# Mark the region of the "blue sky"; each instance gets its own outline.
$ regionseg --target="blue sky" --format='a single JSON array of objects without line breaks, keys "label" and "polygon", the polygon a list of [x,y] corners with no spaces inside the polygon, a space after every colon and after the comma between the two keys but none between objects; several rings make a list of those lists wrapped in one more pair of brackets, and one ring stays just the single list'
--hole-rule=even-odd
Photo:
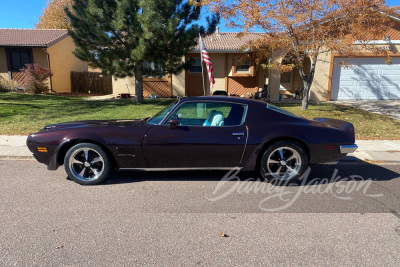
[{"label": "blue sky", "polygon": [[[46,0],[0,0],[0,28],[34,28],[34,25],[38,20],[39,15],[41,15],[43,9],[46,5]],[[233,29],[229,29],[225,27],[224,22],[221,22],[220,25],[221,31],[236,31]],[[386,0],[391,5],[399,5],[399,0]]]}]

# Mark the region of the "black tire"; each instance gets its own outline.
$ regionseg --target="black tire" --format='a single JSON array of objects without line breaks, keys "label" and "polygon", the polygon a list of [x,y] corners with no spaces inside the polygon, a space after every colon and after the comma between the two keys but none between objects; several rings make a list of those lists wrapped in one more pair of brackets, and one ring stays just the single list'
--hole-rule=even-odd
[{"label": "black tire", "polygon": [[97,145],[90,143],[80,143],[70,148],[67,153],[64,159],[64,164],[65,170],[69,178],[74,181],[82,185],[95,185],[101,183],[107,179],[111,169],[110,162],[107,155],[101,147]]},{"label": "black tire", "polygon": [[266,149],[262,156],[259,170],[262,177],[267,180],[272,182],[283,183],[291,183],[297,181],[300,176],[305,172],[308,166],[308,156],[302,146],[297,143],[290,141],[279,141]]}]

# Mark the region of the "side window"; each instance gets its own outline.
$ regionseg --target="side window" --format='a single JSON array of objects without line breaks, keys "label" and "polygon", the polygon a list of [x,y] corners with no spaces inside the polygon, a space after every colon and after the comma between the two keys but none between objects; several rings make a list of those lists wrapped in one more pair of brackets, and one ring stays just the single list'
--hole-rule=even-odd
[{"label": "side window", "polygon": [[210,126],[230,126],[241,125],[244,120],[244,116],[246,112],[247,106],[238,104],[219,102],[189,102],[181,105],[181,106],[172,116],[172,118],[177,119],[180,126],[181,125]]},{"label": "side window", "polygon": [[194,62],[192,66],[190,67],[189,72],[192,73],[200,73],[202,72],[201,59],[202,58],[194,58]]}]

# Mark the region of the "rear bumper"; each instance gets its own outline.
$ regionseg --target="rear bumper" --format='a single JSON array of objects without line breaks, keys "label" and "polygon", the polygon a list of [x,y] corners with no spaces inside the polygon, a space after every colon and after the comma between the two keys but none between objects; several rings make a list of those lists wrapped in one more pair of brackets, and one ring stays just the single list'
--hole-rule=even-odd
[{"label": "rear bumper", "polygon": [[352,153],[359,147],[355,144],[351,145],[344,145],[340,146],[340,152],[344,154]]}]

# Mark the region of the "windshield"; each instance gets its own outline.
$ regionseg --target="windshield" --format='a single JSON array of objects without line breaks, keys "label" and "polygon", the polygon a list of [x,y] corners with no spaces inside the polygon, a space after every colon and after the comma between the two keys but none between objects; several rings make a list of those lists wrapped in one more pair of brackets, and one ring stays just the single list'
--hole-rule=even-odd
[{"label": "windshield", "polygon": [[178,102],[178,100],[176,100],[168,106],[159,112],[148,121],[148,123],[153,124],[160,124],[160,123],[169,113]]}]

